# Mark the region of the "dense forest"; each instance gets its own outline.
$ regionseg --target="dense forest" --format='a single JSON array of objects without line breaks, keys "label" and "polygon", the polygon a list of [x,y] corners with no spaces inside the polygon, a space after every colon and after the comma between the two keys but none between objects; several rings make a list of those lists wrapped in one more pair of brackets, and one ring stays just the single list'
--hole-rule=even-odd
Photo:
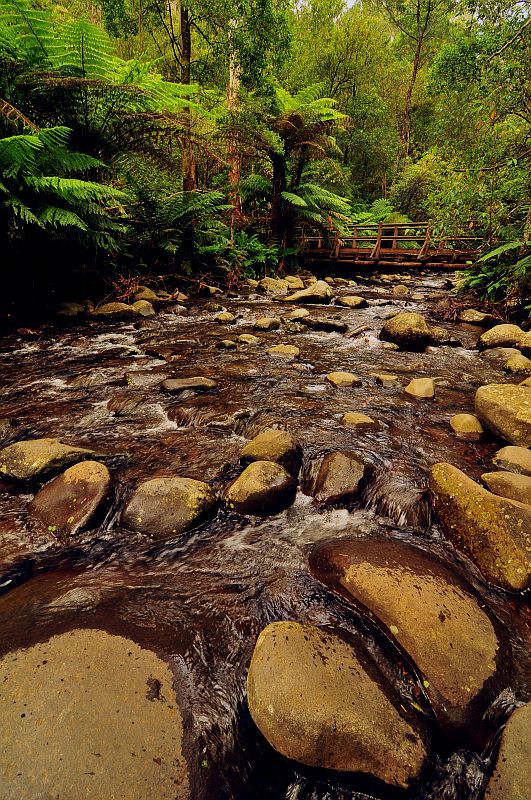
[{"label": "dense forest", "polygon": [[429,221],[437,239],[473,232],[482,239],[481,256],[466,277],[466,286],[490,301],[506,300],[525,314],[530,313],[531,155],[531,20],[527,0],[369,0],[348,5],[340,0],[202,0],[63,0],[0,0],[0,237],[6,295],[52,288],[60,296],[104,282],[123,291],[146,275],[206,276],[230,286],[240,279],[296,267],[301,228],[339,235],[355,222]]}]

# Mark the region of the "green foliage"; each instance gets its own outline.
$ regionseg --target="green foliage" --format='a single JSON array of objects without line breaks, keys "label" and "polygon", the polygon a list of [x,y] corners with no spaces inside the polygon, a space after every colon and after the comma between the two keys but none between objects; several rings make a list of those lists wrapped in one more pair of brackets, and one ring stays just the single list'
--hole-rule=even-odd
[{"label": "green foliage", "polygon": [[512,241],[489,251],[478,259],[474,267],[468,270],[460,287],[461,291],[474,291],[480,298],[493,302],[502,301],[515,307],[519,307],[531,317],[531,253],[523,241]]}]

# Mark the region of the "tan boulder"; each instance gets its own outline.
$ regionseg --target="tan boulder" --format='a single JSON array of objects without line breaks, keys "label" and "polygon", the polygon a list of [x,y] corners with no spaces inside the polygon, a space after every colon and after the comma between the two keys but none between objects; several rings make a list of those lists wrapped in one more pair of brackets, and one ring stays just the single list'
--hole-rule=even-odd
[{"label": "tan boulder", "polygon": [[326,380],[330,383],[337,387],[348,387],[360,385],[362,382],[360,378],[349,372],[337,371],[336,372],[332,372],[326,375]]},{"label": "tan boulder", "polygon": [[493,463],[500,469],[524,475],[531,476],[531,451],[527,448],[516,446],[506,446],[496,452],[492,459]]},{"label": "tan boulder", "polygon": [[88,458],[95,454],[92,450],[80,448],[65,444],[54,438],[43,438],[22,441],[9,445],[0,451],[0,475],[21,480],[32,480],[48,475],[61,469]]},{"label": "tan boulder", "polygon": [[476,483],[454,466],[446,463],[438,463],[431,469],[430,486],[434,500],[434,507],[445,534],[455,545],[472,559],[487,580],[509,590],[523,590],[531,584],[531,508],[523,504],[494,495]]},{"label": "tan boulder", "polygon": [[317,460],[311,464],[310,478],[305,483],[303,487],[304,493],[311,496],[319,503],[326,505],[341,503],[350,503],[358,496],[366,479],[372,470],[369,466],[363,463],[354,453],[332,452]]},{"label": "tan boulder", "polygon": [[531,390],[526,386],[507,384],[490,384],[478,388],[475,398],[475,412],[482,424],[498,436],[512,444],[527,447],[531,447]]},{"label": "tan boulder", "polygon": [[219,341],[218,346],[221,349],[232,350],[237,349],[237,343],[232,340],[224,339]]},{"label": "tan boulder", "polygon": [[441,721],[461,726],[466,720],[472,705],[497,671],[500,645],[494,624],[471,586],[437,558],[403,542],[380,538],[376,540],[343,538],[339,541],[324,542],[315,546],[310,557],[311,570],[318,579],[355,605],[357,610],[379,623],[388,637],[393,637],[407,653],[421,674],[425,689]]},{"label": "tan boulder", "polygon": [[300,350],[297,346],[293,345],[285,344],[279,344],[268,348],[267,352],[273,357],[286,359],[290,360],[298,358],[300,355]]},{"label": "tan boulder", "polygon": [[500,471],[498,472],[491,472],[482,474],[481,479],[489,491],[497,495],[523,503],[531,506],[531,475],[515,474],[511,472]]},{"label": "tan boulder", "polygon": [[484,433],[484,429],[479,420],[475,415],[465,413],[461,413],[453,416],[450,420],[450,426],[452,430],[458,438],[467,441],[479,441]]},{"label": "tan boulder", "polygon": [[297,276],[290,275],[286,275],[284,278],[285,282],[287,283],[290,290],[296,290],[304,288],[304,284],[301,278]]},{"label": "tan boulder", "polygon": [[282,292],[286,293],[290,287],[290,283],[286,280],[277,278],[265,277],[259,281],[259,286],[264,290],[268,292]]},{"label": "tan boulder", "polygon": [[518,341],[516,345],[519,351],[520,351],[526,356],[531,356],[531,331],[526,332],[528,333],[524,333]]},{"label": "tan boulder", "polygon": [[238,340],[241,344],[252,345],[258,345],[261,341],[258,337],[251,334],[242,334],[238,336]]},{"label": "tan boulder", "polygon": [[270,461],[279,464],[295,477],[298,473],[302,463],[302,449],[299,444],[291,434],[284,430],[266,429],[253,438],[242,450],[240,456],[240,462],[245,465],[255,461]]},{"label": "tan boulder", "polygon": [[359,428],[370,427],[375,426],[376,424],[375,420],[368,415],[358,412],[346,412],[343,416],[341,421],[343,425]]},{"label": "tan boulder", "polygon": [[529,377],[520,382],[519,386],[530,387],[531,387],[531,377]]},{"label": "tan boulder", "polygon": [[495,767],[486,789],[485,800],[529,800],[529,796],[531,784],[531,702],[514,710],[510,717],[503,732]]},{"label": "tan boulder", "polygon": [[47,798],[106,800],[117,798],[124,800],[164,799],[190,800],[188,770],[183,751],[183,724],[173,686],[177,679],[164,661],[132,640],[100,630],[76,629],[25,648],[6,653],[0,660],[0,701],[2,708],[0,731],[2,746],[0,753],[1,795],[4,799],[43,800]]},{"label": "tan boulder", "polygon": [[428,345],[434,342],[433,334],[424,317],[418,313],[412,312],[402,312],[394,316],[386,321],[380,334],[382,340],[389,341],[396,344],[403,350],[418,351],[422,351]]},{"label": "tan boulder", "polygon": [[214,508],[216,504],[216,494],[206,483],[185,477],[159,477],[142,482],[136,489],[123,510],[121,520],[122,525],[129,530],[146,534],[155,539],[166,539],[180,534],[203,521]]},{"label": "tan boulder", "polygon": [[311,625],[294,622],[273,622],[262,631],[256,643],[247,678],[247,696],[250,713],[257,727],[273,747],[284,756],[310,766],[341,771],[366,773],[390,784],[405,787],[419,774],[428,754],[428,739],[411,714],[393,704],[387,691],[377,681],[374,671],[368,671],[366,656],[334,632]]},{"label": "tan boulder", "polygon": [[90,318],[99,321],[130,321],[138,318],[139,314],[133,306],[120,302],[110,302],[102,305],[93,309],[89,314]]},{"label": "tan boulder", "polygon": [[433,398],[435,394],[435,386],[434,381],[430,378],[420,378],[416,379],[412,379],[409,384],[405,387],[404,392],[413,397],[418,398]]},{"label": "tan boulder", "polygon": [[170,378],[163,381],[160,387],[171,394],[178,394],[184,391],[193,391],[200,392],[209,391],[216,388],[217,384],[215,380],[201,376],[194,376],[196,377],[182,378]]},{"label": "tan boulder", "polygon": [[375,379],[376,383],[386,388],[390,388],[400,386],[400,381],[399,376],[388,373],[370,373]]},{"label": "tan boulder", "polygon": [[409,288],[406,286],[402,284],[398,284],[393,287],[392,292],[393,296],[407,296],[410,292]]},{"label": "tan boulder", "polygon": [[134,302],[132,306],[135,310],[140,316],[148,318],[153,317],[156,315],[155,309],[152,304],[152,303],[146,300],[141,299]]},{"label": "tan boulder", "polygon": [[111,479],[109,471],[105,465],[94,461],[83,461],[69,468],[61,475],[55,478],[39,490],[29,505],[29,512],[51,531],[60,535],[72,535],[88,526],[107,498],[110,489]]},{"label": "tan boulder", "polygon": [[336,298],[335,304],[341,306],[353,309],[363,308],[368,306],[367,300],[362,297],[354,295],[348,295]]},{"label": "tan boulder", "polygon": [[214,315],[214,321],[218,322],[222,324],[234,324],[236,321],[236,316],[230,312],[224,311],[220,311]]},{"label": "tan boulder", "polygon": [[264,317],[259,319],[255,322],[253,326],[255,330],[259,330],[268,331],[280,329],[281,321],[279,318],[271,317]]},{"label": "tan boulder", "polygon": [[318,280],[306,288],[282,298],[283,302],[296,303],[318,303],[329,304],[333,294],[329,285],[324,281]]},{"label": "tan boulder", "polygon": [[280,513],[290,506],[294,501],[296,493],[296,483],[292,476],[279,464],[268,461],[252,461],[236,480],[229,485],[224,493],[224,501],[229,509],[243,515],[262,516],[270,516]]},{"label": "tan boulder", "polygon": [[500,324],[493,327],[481,335],[477,343],[478,349],[482,349],[500,347],[514,347],[521,339],[524,333],[519,326],[511,324]]},{"label": "tan boulder", "polygon": [[145,301],[151,303],[155,303],[160,302],[160,297],[153,290],[148,287],[144,285],[140,285],[137,290],[134,294],[134,301]]},{"label": "tan boulder", "polygon": [[519,353],[520,354],[511,356],[504,365],[504,371],[514,374],[524,374],[531,375],[531,359]]},{"label": "tan boulder", "polygon": [[458,319],[459,322],[486,327],[496,323],[496,317],[488,313],[472,309],[466,309],[459,314]]},{"label": "tan boulder", "polygon": [[292,321],[296,321],[310,316],[310,311],[304,308],[295,309],[287,315],[287,319]]}]

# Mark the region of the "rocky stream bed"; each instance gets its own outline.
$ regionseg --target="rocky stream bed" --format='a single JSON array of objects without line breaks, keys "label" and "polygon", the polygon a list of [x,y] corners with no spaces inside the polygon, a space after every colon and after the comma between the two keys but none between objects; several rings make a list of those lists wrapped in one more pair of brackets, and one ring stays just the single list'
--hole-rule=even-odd
[{"label": "rocky stream bed", "polygon": [[529,612],[526,600],[531,579],[531,334],[476,310],[465,311],[455,323],[441,322],[435,313],[449,286],[446,275],[425,273],[416,277],[375,275],[362,281],[266,280],[229,297],[206,287],[202,296],[163,296],[142,288],[134,305],[63,305],[55,323],[6,335],[0,359],[3,396],[0,430],[0,800],[247,800],[481,800],[527,800],[531,795]]}]

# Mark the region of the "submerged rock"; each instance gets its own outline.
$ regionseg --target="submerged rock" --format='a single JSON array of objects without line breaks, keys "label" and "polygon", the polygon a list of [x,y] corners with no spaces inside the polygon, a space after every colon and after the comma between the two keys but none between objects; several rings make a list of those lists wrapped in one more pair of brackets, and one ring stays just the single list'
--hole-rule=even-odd
[{"label": "submerged rock", "polygon": [[135,490],[123,511],[121,519],[122,525],[129,530],[147,534],[155,539],[166,539],[180,534],[203,521],[214,508],[216,503],[216,494],[207,483],[185,477],[159,477],[142,482]]},{"label": "submerged rock", "polygon": [[437,559],[403,542],[383,539],[373,540],[339,539],[314,546],[310,559],[312,572],[322,581],[355,604],[358,610],[376,620],[388,636],[393,637],[408,654],[419,670],[426,690],[441,722],[459,726],[466,721],[472,704],[496,672],[499,653],[498,636],[492,622],[472,588],[461,578]]},{"label": "submerged rock", "polygon": [[127,393],[125,394],[117,395],[109,399],[107,403],[107,408],[109,411],[117,416],[125,416],[133,414],[139,410],[143,403],[142,398]]},{"label": "submerged rock", "polygon": [[274,317],[264,317],[259,319],[254,323],[253,328],[256,330],[270,331],[279,329],[281,324],[281,319]]},{"label": "submerged rock", "polygon": [[483,349],[499,347],[514,347],[520,340],[525,332],[518,326],[511,324],[500,324],[493,327],[481,335],[477,343],[478,349]]},{"label": "submerged rock", "polygon": [[300,323],[309,328],[316,331],[345,333],[348,329],[348,323],[338,320],[320,317],[305,316],[305,317],[300,318]]},{"label": "submerged rock", "polygon": [[479,420],[475,415],[464,413],[453,415],[450,421],[450,426],[457,438],[467,441],[479,441],[484,433],[484,429]]},{"label": "submerged rock", "polygon": [[492,459],[493,463],[500,469],[506,470],[524,475],[531,476],[531,451],[527,448],[515,446],[506,446],[495,453]]},{"label": "submerged rock", "polygon": [[348,295],[341,297],[337,297],[334,304],[354,309],[360,308],[364,308],[368,306],[367,300],[359,296],[353,295]]},{"label": "submerged rock", "polygon": [[360,385],[362,384],[361,378],[349,372],[337,371],[336,372],[332,372],[326,375],[326,380],[330,383],[337,387],[348,387]]},{"label": "submerged rock", "polygon": [[498,755],[494,771],[486,789],[485,800],[528,800],[531,783],[531,703],[527,703],[514,711],[508,721],[503,732]]},{"label": "submerged rock", "polygon": [[434,338],[431,329],[422,315],[414,312],[402,312],[386,321],[380,334],[382,340],[389,341],[396,344],[403,350],[418,351],[422,351],[428,345],[434,343]]},{"label": "submerged rock", "polygon": [[482,474],[481,479],[489,491],[497,495],[523,503],[531,506],[531,475],[515,474],[511,472],[500,471],[498,472],[491,472]]},{"label": "submerged rock", "polygon": [[310,495],[319,503],[326,505],[351,502],[358,496],[368,475],[372,472],[372,467],[363,463],[354,453],[344,452],[332,452],[312,463],[312,476],[305,484],[303,488],[304,493]]},{"label": "submerged rock", "polygon": [[146,300],[140,299],[135,302],[132,307],[136,310],[135,311],[143,317],[155,317],[156,313],[152,303]]},{"label": "submerged rock", "polygon": [[217,383],[212,379],[200,376],[195,377],[164,380],[161,385],[164,390],[171,394],[177,394],[187,390],[198,391],[209,391],[217,387]]},{"label": "submerged rock", "polygon": [[319,303],[328,304],[332,297],[332,291],[329,285],[324,281],[318,280],[306,288],[285,297],[281,298],[283,302],[296,303]]},{"label": "submerged rock", "polygon": [[0,475],[21,480],[32,480],[56,472],[65,467],[93,456],[94,452],[88,449],[80,448],[65,444],[54,438],[41,438],[17,442],[8,446],[0,451]]},{"label": "submerged rock", "polygon": [[525,386],[508,384],[489,384],[478,389],[475,398],[475,411],[481,422],[496,435],[512,444],[527,447],[531,447],[531,389]]},{"label": "submerged rock", "polygon": [[224,499],[228,508],[242,515],[267,516],[278,514],[290,506],[294,501],[296,493],[296,482],[288,472],[280,465],[271,461],[253,461],[234,482],[229,485],[224,493]]},{"label": "submerged rock", "polygon": [[273,429],[268,429],[261,432],[242,449],[240,456],[240,462],[245,465],[255,461],[271,461],[279,464],[295,477],[298,475],[302,462],[302,448],[292,435],[288,431]]},{"label": "submerged rock", "polygon": [[136,370],[132,371],[129,371],[124,374],[124,380],[127,386],[134,388],[152,388],[161,385],[164,381],[168,380],[168,375],[163,373],[158,373],[151,370]]},{"label": "submerged rock", "polygon": [[404,392],[413,397],[418,398],[433,398],[435,394],[435,386],[434,381],[430,378],[419,378],[411,380],[409,384],[405,387]]},{"label": "submerged rock", "polygon": [[[148,796],[154,799],[189,800],[188,770],[183,754],[183,726],[173,687],[175,678],[167,664],[132,640],[100,630],[77,629],[51,638],[44,642],[8,653],[0,659],[2,713],[0,721],[2,797],[41,800],[45,798],[74,798],[142,800]],[[150,686],[157,686],[156,694],[150,694]]]},{"label": "submerged rock", "polygon": [[273,622],[262,631],[256,643],[247,678],[247,694],[250,713],[257,727],[273,747],[284,756],[310,766],[342,771],[367,773],[390,784],[405,787],[419,774],[428,754],[428,739],[412,716],[394,704],[389,691],[382,687],[374,667],[360,649],[348,643],[336,633],[313,625],[294,622]]},{"label": "submerged rock", "polygon": [[486,490],[451,464],[438,463],[431,469],[430,486],[433,495],[435,510],[445,534],[455,545],[473,560],[486,579],[497,585],[510,590],[523,590],[531,584],[531,508],[523,504],[500,497]]},{"label": "submerged rock", "polygon": [[76,533],[89,525],[107,498],[110,488],[111,476],[106,466],[95,461],[83,461],[71,467],[40,489],[29,505],[30,514],[34,516],[53,533],[71,535]]}]

